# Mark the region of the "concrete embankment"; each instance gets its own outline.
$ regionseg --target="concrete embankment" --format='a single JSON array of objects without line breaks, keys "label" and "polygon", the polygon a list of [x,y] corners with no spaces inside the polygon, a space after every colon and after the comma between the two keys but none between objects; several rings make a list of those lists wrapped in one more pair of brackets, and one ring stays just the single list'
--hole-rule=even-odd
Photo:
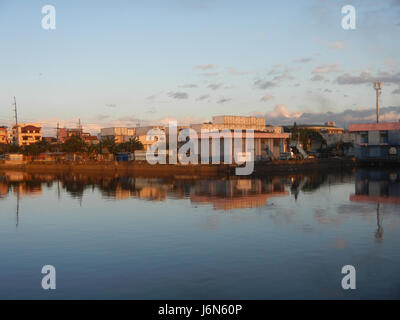
[{"label": "concrete embankment", "polygon": [[[0,170],[16,170],[20,171],[44,173],[83,172],[98,174],[115,172],[121,174],[125,173],[140,176],[146,175],[188,177],[215,176],[222,176],[235,175],[235,170],[236,166],[232,165],[151,165],[145,162],[110,162],[62,163],[34,163],[28,163],[15,165],[10,163],[6,164],[0,164]],[[293,160],[255,163],[253,175],[289,174],[316,171],[352,169],[355,165],[354,159],[338,159],[314,159],[297,161]]]}]

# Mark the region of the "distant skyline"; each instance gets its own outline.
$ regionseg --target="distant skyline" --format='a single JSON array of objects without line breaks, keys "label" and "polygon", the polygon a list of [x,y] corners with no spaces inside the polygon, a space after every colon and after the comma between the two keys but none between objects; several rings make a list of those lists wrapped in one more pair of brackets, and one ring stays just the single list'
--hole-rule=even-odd
[{"label": "distant skyline", "polygon": [[[93,132],[104,126],[129,126],[166,121],[171,118],[186,123],[202,122],[221,114],[266,116],[267,123],[308,122],[335,120],[344,124],[348,122],[368,121],[375,105],[375,95],[372,84],[375,79],[383,80],[382,109],[384,121],[397,121],[400,117],[400,43],[400,0],[373,1],[367,0],[232,1],[218,0],[101,1],[18,1],[0,0],[0,106],[0,125],[9,125],[13,120],[12,97],[17,96],[20,122],[41,122],[47,131],[57,124],[75,126],[79,117],[85,128]],[[357,9],[357,30],[344,30],[341,26],[341,8],[349,3]],[[56,30],[44,30],[41,26],[41,8],[49,3],[56,8]]]}]

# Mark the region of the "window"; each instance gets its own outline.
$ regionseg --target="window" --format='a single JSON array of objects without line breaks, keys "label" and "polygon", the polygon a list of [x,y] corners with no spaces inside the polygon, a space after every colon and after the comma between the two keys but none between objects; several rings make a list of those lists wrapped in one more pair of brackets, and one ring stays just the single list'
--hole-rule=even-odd
[{"label": "window", "polygon": [[360,143],[364,144],[368,144],[368,132],[361,132],[360,134],[361,140],[360,138]]},{"label": "window", "polygon": [[388,142],[388,131],[380,131],[380,143],[382,143],[387,144]]}]

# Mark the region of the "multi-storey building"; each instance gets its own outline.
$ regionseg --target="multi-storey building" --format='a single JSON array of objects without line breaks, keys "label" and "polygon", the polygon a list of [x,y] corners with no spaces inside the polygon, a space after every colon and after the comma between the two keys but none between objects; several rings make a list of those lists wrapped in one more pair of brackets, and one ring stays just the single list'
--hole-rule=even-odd
[{"label": "multi-storey building", "polygon": [[121,143],[128,142],[130,138],[131,139],[135,137],[135,128],[119,127],[112,127],[108,128],[102,128],[101,131],[101,140],[103,140],[109,138],[114,139],[115,143]]},{"label": "multi-storey building", "polygon": [[12,128],[12,141],[13,143],[18,145],[19,146],[26,146],[41,141],[42,137],[42,127],[40,124],[32,123],[20,123],[22,124],[14,125]]},{"label": "multi-storey building", "polygon": [[92,136],[89,132],[85,132],[84,133],[83,128],[59,128],[58,131],[57,135],[58,139],[58,143],[65,143],[67,140],[73,136],[78,136],[84,141],[89,144],[96,144],[99,142],[97,136]]},{"label": "multi-storey building", "polygon": [[0,129],[0,144],[7,144],[8,140],[8,131],[6,126],[1,126]]},{"label": "multi-storey building", "polygon": [[[280,159],[280,154],[287,151],[286,139],[290,137],[290,133],[284,133],[282,127],[266,126],[266,118],[239,116],[219,116],[213,117],[212,122],[208,123],[190,125],[199,135],[202,130],[209,130],[212,136],[214,131],[232,131],[232,135],[234,131],[242,131],[243,142],[242,144],[244,152],[246,148],[246,134],[245,130],[254,130],[254,159]],[[221,139],[220,143],[221,157],[223,157],[225,139]],[[212,137],[210,137],[210,154],[212,154]]]}]

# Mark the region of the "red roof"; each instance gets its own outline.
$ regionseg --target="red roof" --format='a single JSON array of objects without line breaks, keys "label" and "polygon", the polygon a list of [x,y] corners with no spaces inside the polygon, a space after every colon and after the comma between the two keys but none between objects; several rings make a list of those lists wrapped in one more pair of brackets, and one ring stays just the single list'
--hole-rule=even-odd
[{"label": "red roof", "polygon": [[350,124],[349,126],[349,130],[350,132],[369,131],[383,131],[400,130],[400,122],[393,122],[391,123],[378,123],[358,124]]},{"label": "red roof", "polygon": [[41,128],[39,127],[34,126],[30,125],[29,125],[22,127],[22,130],[41,130]]},{"label": "red roof", "polygon": [[84,136],[83,139],[86,140],[97,140],[98,139],[97,136]]}]

